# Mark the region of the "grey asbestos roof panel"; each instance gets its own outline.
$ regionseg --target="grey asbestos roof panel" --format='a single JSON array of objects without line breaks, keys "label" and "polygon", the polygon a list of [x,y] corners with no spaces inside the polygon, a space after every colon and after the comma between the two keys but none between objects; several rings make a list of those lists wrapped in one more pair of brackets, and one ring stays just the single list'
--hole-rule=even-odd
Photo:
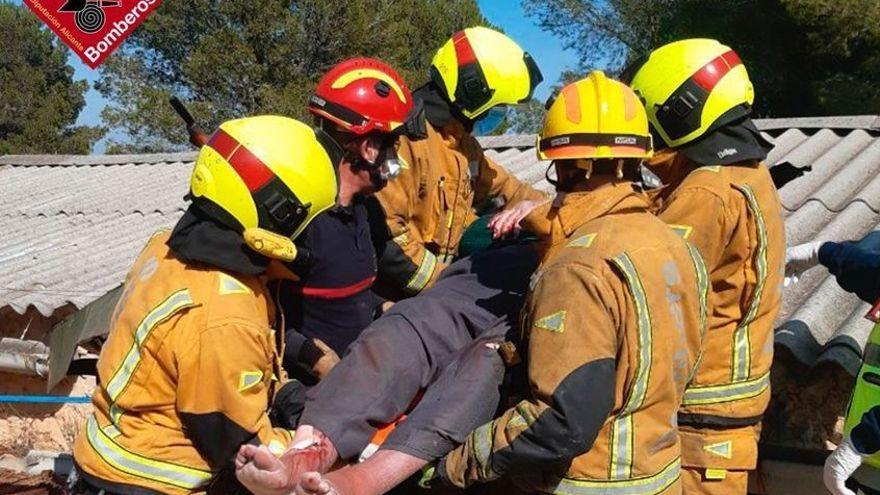
[{"label": "grey asbestos roof panel", "polygon": [[[31,305],[45,315],[70,302],[79,308],[121,283],[130,263],[151,233],[160,228],[172,226],[182,213],[194,152],[169,154],[105,156],[0,156],[0,255],[0,309],[8,306],[21,314]],[[787,164],[810,171],[786,184],[779,192],[784,206],[787,243],[794,244],[811,240],[854,239],[880,227],[880,118],[874,116],[758,120],[756,125],[776,144],[768,159],[769,165]],[[842,291],[821,267],[808,271],[799,284],[785,291],[779,322],[780,328],[805,327],[820,346],[843,336],[863,344],[871,323],[861,317],[868,309],[853,296]],[[524,181],[547,191],[552,188],[543,177],[548,163],[537,161],[534,136],[507,135],[480,138],[488,155]]]}]

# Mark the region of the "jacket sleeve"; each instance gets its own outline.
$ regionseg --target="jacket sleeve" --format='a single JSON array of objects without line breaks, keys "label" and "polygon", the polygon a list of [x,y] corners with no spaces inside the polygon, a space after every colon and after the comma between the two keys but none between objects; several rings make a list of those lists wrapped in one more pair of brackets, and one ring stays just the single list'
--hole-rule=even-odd
[{"label": "jacket sleeve", "polygon": [[464,443],[441,461],[438,471],[447,482],[462,488],[509,474],[552,469],[589,450],[613,407],[615,392],[616,357],[618,348],[616,298],[605,280],[592,270],[580,267],[562,266],[546,270],[535,289],[524,326],[528,325],[528,372],[532,398],[521,402],[498,418],[481,426],[469,434]]},{"label": "jacket sleeve", "polygon": [[412,143],[405,138],[401,138],[397,156],[405,163],[398,177],[377,194],[383,210],[388,229],[389,239],[382,248],[379,258],[379,274],[382,280],[409,295],[416,294],[433,283],[443,268],[433,253],[426,249],[426,240],[412,221],[420,193],[421,183],[422,165],[413,149]]},{"label": "jacket sleeve", "polygon": [[697,249],[704,259],[709,271],[717,267],[730,236],[728,218],[731,214],[720,197],[710,190],[700,187],[675,190],[665,203],[659,213],[659,217]]},{"label": "jacket sleeve", "polygon": [[475,187],[474,205],[478,205],[488,199],[499,197],[503,197],[507,205],[524,200],[549,199],[548,195],[520,181],[503,167],[485,155],[483,151],[475,139],[471,137],[472,141],[466,145],[472,149],[469,155],[474,156],[479,165],[478,177]]},{"label": "jacket sleeve", "polygon": [[204,330],[195,346],[178,358],[178,373],[177,408],[186,434],[211,467],[218,470],[229,466],[240,446],[248,442],[265,444],[279,454],[286,450],[292,437],[288,430],[272,428],[267,412],[272,375],[274,352],[269,330],[247,322],[237,320]]},{"label": "jacket sleeve", "polygon": [[869,234],[859,242],[845,242],[841,243],[829,242],[823,243],[819,251],[819,260],[836,278],[840,286],[846,290],[855,294],[863,300],[871,304],[875,303],[880,297],[880,230]]}]

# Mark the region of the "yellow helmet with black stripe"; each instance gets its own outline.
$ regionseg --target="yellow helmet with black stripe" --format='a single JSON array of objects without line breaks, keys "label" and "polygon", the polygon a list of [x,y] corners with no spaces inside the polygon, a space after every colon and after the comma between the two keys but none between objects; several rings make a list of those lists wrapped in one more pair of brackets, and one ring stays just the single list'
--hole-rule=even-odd
[{"label": "yellow helmet with black stripe", "polygon": [[435,83],[452,103],[469,119],[475,119],[493,107],[503,105],[513,105],[526,102],[530,99],[535,88],[542,80],[541,73],[531,56],[509,37],[497,31],[484,27],[471,27],[455,33],[436,53],[432,62],[431,75]]},{"label": "yellow helmet with black stripe", "polygon": [[609,159],[646,159],[652,157],[652,144],[645,110],[641,102],[631,89],[623,83],[610,79],[601,71],[593,71],[585,78],[566,85],[549,104],[542,131],[538,138],[537,153],[540,160],[573,160],[580,168],[590,168],[592,160]]},{"label": "yellow helmet with black stripe", "polygon": [[319,214],[335,204],[337,192],[335,165],[339,160],[341,152],[336,143],[324,132],[287,117],[266,115],[228,121],[222,124],[201,149],[191,179],[191,195],[196,206],[223,224],[241,232],[247,244],[256,251],[272,258],[290,261],[297,255],[292,241]]},{"label": "yellow helmet with black stripe", "polygon": [[739,57],[731,48],[711,39],[688,39],[667,44],[657,49],[625,70],[621,77],[643,98],[651,125],[668,146],[675,147],[689,143],[724,124],[749,115],[754,98],[754,90],[746,69]]}]

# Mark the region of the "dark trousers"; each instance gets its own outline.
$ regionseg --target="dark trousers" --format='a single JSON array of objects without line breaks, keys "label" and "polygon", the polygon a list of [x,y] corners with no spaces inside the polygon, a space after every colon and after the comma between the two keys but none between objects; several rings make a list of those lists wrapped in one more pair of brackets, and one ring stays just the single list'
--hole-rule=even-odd
[{"label": "dark trousers", "polygon": [[[328,377],[307,392],[301,423],[316,427],[331,439],[342,458],[356,458],[368,444],[379,426],[393,422],[406,412],[407,419],[398,426],[382,446],[430,461],[445,455],[474,428],[491,419],[497,408],[504,367],[498,352],[484,344],[502,342],[511,334],[518,334],[518,316],[523,303],[530,276],[537,264],[537,257],[529,246],[517,245],[482,252],[452,264],[433,287],[416,297],[399,302],[388,313],[367,328]],[[424,393],[417,405],[407,413],[410,405],[419,393]]]}]

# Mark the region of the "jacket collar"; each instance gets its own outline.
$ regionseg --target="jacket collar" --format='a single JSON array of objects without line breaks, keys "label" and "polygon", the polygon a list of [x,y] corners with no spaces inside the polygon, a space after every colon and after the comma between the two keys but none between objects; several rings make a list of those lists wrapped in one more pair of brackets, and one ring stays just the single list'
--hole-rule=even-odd
[{"label": "jacket collar", "polygon": [[552,202],[550,215],[554,215],[552,210],[556,209],[556,216],[566,237],[585,224],[602,216],[627,210],[648,211],[649,205],[648,201],[644,194],[636,189],[631,182],[621,182],[593,191],[562,193]]}]

